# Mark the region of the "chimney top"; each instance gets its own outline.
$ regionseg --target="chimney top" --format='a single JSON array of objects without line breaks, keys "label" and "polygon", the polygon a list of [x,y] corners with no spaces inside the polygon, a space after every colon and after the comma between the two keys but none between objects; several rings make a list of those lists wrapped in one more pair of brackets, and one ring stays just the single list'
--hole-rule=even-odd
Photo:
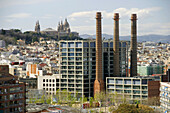
[{"label": "chimney top", "polygon": [[115,21],[119,20],[119,13],[114,13],[114,20],[117,20]]},{"label": "chimney top", "polygon": [[96,19],[100,19],[99,18],[101,19],[101,12],[97,12],[96,15]]},{"label": "chimney top", "polygon": [[137,20],[137,15],[136,14],[132,14],[131,16],[131,20]]}]

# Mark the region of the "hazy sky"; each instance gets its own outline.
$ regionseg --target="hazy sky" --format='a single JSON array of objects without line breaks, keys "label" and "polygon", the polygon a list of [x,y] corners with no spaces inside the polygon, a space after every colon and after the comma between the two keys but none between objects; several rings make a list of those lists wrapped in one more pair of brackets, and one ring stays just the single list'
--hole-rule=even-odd
[{"label": "hazy sky", "polygon": [[76,31],[82,34],[95,34],[95,13],[101,10],[103,19],[102,20],[102,29],[103,33],[113,34],[113,14],[116,12],[120,13],[120,36],[130,35],[130,17],[132,13],[137,13],[138,19],[138,35],[157,34],[166,35],[170,35],[170,0],[0,0],[0,28],[7,29],[11,29],[13,28],[22,29],[22,31],[32,30],[33,32],[36,21],[39,20],[40,22],[41,31],[47,28],[51,28],[56,29],[59,21],[68,18],[68,22],[70,23],[71,29],[72,31]]}]

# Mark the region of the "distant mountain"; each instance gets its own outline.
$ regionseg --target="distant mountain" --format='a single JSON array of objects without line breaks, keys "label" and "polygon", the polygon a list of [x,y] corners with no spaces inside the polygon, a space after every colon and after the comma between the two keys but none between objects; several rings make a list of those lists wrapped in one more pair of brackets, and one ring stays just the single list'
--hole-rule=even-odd
[{"label": "distant mountain", "polygon": [[[152,35],[148,35],[138,36],[137,39],[138,42],[150,41],[155,42],[160,42],[165,43],[169,42],[170,44],[170,35],[164,36],[166,35],[158,35],[150,34]],[[96,35],[92,35],[85,34],[81,35],[80,36],[80,37],[86,39],[90,38],[91,39],[95,39],[96,37]],[[113,39],[113,35],[103,34],[102,33],[102,37],[105,37],[105,39]],[[120,36],[120,40],[126,40],[130,41],[130,36]]]}]

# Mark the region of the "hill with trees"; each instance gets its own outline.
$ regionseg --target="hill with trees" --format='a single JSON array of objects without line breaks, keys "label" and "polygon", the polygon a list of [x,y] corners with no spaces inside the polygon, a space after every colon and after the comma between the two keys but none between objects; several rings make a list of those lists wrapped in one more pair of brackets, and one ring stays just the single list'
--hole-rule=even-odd
[{"label": "hill with trees", "polygon": [[23,33],[18,29],[5,30],[1,29],[0,32],[0,40],[4,40],[8,46],[8,44],[16,44],[19,39],[25,40],[26,44],[30,44],[31,42],[35,42],[35,41],[39,42],[39,38],[42,37],[46,39],[47,40],[57,40],[55,41],[60,40],[80,40],[83,38],[77,37],[76,37],[71,34],[68,36],[61,36],[60,38],[56,38],[49,35],[35,32],[31,31],[27,31]]}]

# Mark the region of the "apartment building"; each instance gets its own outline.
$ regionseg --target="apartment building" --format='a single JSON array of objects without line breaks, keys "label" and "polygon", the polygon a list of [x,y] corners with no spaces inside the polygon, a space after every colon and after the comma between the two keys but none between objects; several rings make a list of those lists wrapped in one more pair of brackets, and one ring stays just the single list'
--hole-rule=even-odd
[{"label": "apartment building", "polygon": [[31,78],[28,77],[24,78],[19,78],[19,81],[27,84],[27,89],[37,89],[37,78]]},{"label": "apartment building", "polygon": [[44,76],[38,76],[37,81],[37,85],[38,89],[37,87],[38,90],[42,90],[46,91],[46,93],[51,95],[55,95],[57,90],[59,89],[59,75],[46,75]]},{"label": "apartment building", "polygon": [[160,105],[164,113],[170,113],[170,83],[168,82],[161,82],[160,85],[160,101],[161,105]]},{"label": "apartment building", "polygon": [[7,65],[0,65],[0,112],[5,113],[25,113],[26,111],[26,84],[24,83],[19,83],[19,82],[16,78],[15,76],[9,74],[9,69]]},{"label": "apartment building", "polygon": [[137,73],[141,76],[146,76],[154,74],[163,74],[163,70],[164,66],[162,65],[138,65],[137,69]]},{"label": "apartment building", "polygon": [[141,101],[139,102],[144,104],[147,103],[148,98],[156,96],[157,96],[158,98],[159,94],[160,81],[153,81],[156,79],[153,77],[107,77],[106,80],[106,89],[107,93],[113,93],[117,92],[117,94],[119,94],[123,96],[123,98],[126,98],[130,103],[134,103],[135,100],[137,100]]},{"label": "apartment building", "polygon": [[[94,82],[96,75],[96,44],[95,40],[76,40],[74,41],[59,41],[59,51],[60,67],[59,76],[60,74],[59,83],[59,87],[60,91],[66,89],[66,90],[75,94],[78,92],[78,95],[89,97],[93,96],[93,90]],[[106,40],[102,42],[103,50],[103,59],[101,59],[103,62],[103,78],[109,77],[113,77],[113,41],[111,40]],[[129,42],[125,41],[120,41],[119,45],[120,63],[120,76],[124,76],[128,75],[126,71],[128,67],[128,48]]]}]

